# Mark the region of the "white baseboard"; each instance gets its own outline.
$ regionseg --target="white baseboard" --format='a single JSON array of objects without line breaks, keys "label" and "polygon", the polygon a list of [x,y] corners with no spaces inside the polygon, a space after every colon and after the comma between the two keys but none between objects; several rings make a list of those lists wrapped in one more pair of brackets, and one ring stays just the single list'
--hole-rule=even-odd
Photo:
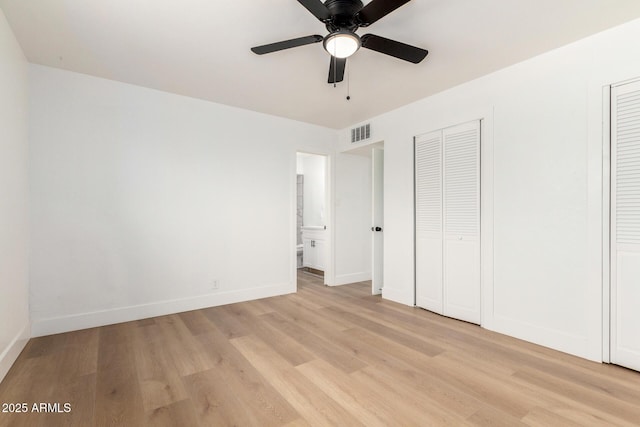
[{"label": "white baseboard", "polygon": [[409,306],[415,306],[413,293],[409,293],[403,290],[399,290],[391,287],[384,286],[382,290],[382,295],[383,299],[385,299]]},{"label": "white baseboard", "polygon": [[0,382],[2,381],[17,358],[26,345],[30,337],[30,326],[28,322],[23,328],[0,354]]},{"label": "white baseboard", "polygon": [[192,297],[137,305],[77,314],[33,320],[31,331],[33,337],[55,334],[131,321],[217,306],[281,295],[295,292],[296,288],[295,284],[287,283],[278,285],[273,285],[226,292],[214,293]]},{"label": "white baseboard", "polygon": [[494,315],[490,330],[556,350],[601,363],[603,359],[594,359],[588,351],[588,341],[586,337],[572,334],[562,331],[543,327],[512,319],[499,315]]},{"label": "white baseboard", "polygon": [[371,280],[372,278],[371,272],[359,272],[357,273],[353,273],[341,275],[336,275],[333,284],[330,286],[337,286],[354,283]]}]

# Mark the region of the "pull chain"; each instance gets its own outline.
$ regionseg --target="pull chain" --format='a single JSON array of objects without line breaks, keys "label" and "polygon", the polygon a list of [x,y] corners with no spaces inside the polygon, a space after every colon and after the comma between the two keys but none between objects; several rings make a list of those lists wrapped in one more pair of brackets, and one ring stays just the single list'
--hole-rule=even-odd
[{"label": "pull chain", "polygon": [[337,66],[336,51],[337,47],[334,43],[334,54],[332,57],[334,68],[334,88],[338,87],[337,86],[336,82],[337,78]]},{"label": "pull chain", "polygon": [[348,101],[351,99],[350,94],[350,66],[347,70],[347,93],[346,100]]},{"label": "pull chain", "polygon": [[334,73],[334,88],[338,87],[337,86],[336,79],[337,81],[337,60],[335,56],[333,56]]}]

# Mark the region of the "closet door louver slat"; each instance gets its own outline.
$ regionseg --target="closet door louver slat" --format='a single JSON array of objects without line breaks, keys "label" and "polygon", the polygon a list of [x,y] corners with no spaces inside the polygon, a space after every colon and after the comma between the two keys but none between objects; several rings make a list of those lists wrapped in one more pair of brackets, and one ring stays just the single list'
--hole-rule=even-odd
[{"label": "closet door louver slat", "polygon": [[640,370],[640,299],[640,83],[633,83],[612,88],[611,135],[611,287],[611,362],[634,369]]},{"label": "closet door louver slat", "polygon": [[441,131],[415,137],[415,212],[416,234],[416,305],[443,315],[442,276],[442,145]]},{"label": "closet door louver slat", "polygon": [[[616,137],[626,135],[627,138],[616,138],[616,155],[615,159],[616,167],[615,185],[616,189],[616,204],[615,208],[617,224],[615,237],[618,244],[640,244],[640,176],[635,174],[640,173],[640,90],[628,94],[617,96],[617,107],[624,106],[624,114],[621,114],[620,108],[617,109],[616,122]],[[626,119],[631,116],[632,120]]]}]

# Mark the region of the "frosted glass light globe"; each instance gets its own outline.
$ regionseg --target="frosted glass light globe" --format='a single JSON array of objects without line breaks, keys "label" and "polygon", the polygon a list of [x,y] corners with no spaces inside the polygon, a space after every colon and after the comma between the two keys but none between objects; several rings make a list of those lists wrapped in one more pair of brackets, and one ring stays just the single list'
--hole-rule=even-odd
[{"label": "frosted glass light globe", "polygon": [[346,58],[354,54],[361,46],[360,38],[354,33],[347,31],[339,31],[328,35],[325,39],[323,44],[326,51],[333,56],[337,58]]}]

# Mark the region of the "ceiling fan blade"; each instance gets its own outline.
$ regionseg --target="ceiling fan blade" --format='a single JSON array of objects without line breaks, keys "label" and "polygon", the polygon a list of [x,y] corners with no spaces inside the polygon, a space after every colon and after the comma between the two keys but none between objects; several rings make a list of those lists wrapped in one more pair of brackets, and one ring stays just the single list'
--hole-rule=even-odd
[{"label": "ceiling fan blade", "polygon": [[325,22],[329,20],[331,16],[329,11],[325,5],[319,0],[297,0],[302,5],[318,19],[323,22]]},{"label": "ceiling fan blade", "polygon": [[288,40],[269,44],[255,47],[250,50],[259,55],[270,53],[282,50],[301,46],[316,43],[322,41],[323,37],[319,35],[312,35]]},{"label": "ceiling fan blade", "polygon": [[332,56],[331,58],[328,79],[328,83],[337,83],[343,81],[346,64],[346,58],[336,58]]},{"label": "ceiling fan blade", "polygon": [[361,38],[362,47],[366,48],[416,64],[420,62],[427,56],[428,52],[427,50],[406,44],[393,40],[371,34],[364,34]]},{"label": "ceiling fan blade", "polygon": [[365,27],[377,21],[410,1],[411,0],[372,0],[371,2],[361,9],[357,16],[361,22],[360,26]]}]

